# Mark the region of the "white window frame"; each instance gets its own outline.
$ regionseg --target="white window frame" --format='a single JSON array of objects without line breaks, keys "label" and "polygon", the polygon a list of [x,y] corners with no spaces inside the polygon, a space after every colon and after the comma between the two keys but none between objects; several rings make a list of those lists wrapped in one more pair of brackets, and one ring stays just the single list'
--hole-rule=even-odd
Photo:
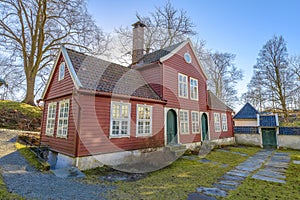
[{"label": "white window frame", "polygon": [[[142,136],[151,136],[152,134],[152,117],[153,113],[152,110],[152,106],[143,104],[137,104],[136,111],[136,135],[137,137]],[[146,114],[145,109],[149,109],[149,119],[146,119]],[[149,123],[149,133],[146,133],[146,123]],[[141,119],[140,116],[140,110],[138,109],[144,109],[143,113],[143,117]],[[139,130],[140,132],[139,126],[141,122],[142,126],[142,131],[140,134]]]},{"label": "white window frame", "polygon": [[214,113],[214,124],[215,132],[221,132],[221,128],[220,117],[220,113]]},{"label": "white window frame", "polygon": [[[59,110],[58,119],[57,130],[56,137],[65,138],[67,138],[68,134],[68,125],[70,109],[70,100],[68,99],[60,101],[59,102]],[[62,106],[64,106],[64,110],[62,112]],[[67,113],[66,110],[66,105],[68,105],[67,109]]]},{"label": "white window frame", "polygon": [[[115,138],[130,137],[130,129],[131,111],[131,104],[129,103],[119,102],[113,101],[111,102],[110,117],[110,138]],[[118,114],[117,112],[118,117],[114,118],[114,109],[113,111],[114,105],[118,105],[119,107]],[[122,134],[122,131],[125,129],[122,129],[122,124],[123,122],[127,122],[127,132],[126,134]],[[113,131],[114,124],[113,123],[115,120],[118,124],[116,125],[119,127],[118,130],[118,134],[113,133],[114,129]],[[127,107],[127,118],[122,116],[122,112],[123,106]]]},{"label": "white window frame", "polygon": [[222,127],[222,131],[228,131],[227,117],[226,113],[222,113],[221,115]]},{"label": "white window frame", "polygon": [[[195,111],[191,111],[191,115],[192,127],[192,133],[195,134],[200,133],[200,116],[199,112]],[[192,117],[194,116],[192,115],[197,114],[197,119],[195,120],[196,119]],[[198,127],[198,129],[197,131],[195,127]]]},{"label": "white window frame", "polygon": [[56,112],[57,102],[52,102],[48,104],[47,114],[46,129],[45,135],[49,136],[53,136],[54,134],[55,123],[56,117]]},{"label": "white window frame", "polygon": [[[58,81],[63,80],[65,76],[65,70],[66,66],[65,62],[62,62],[59,67]],[[63,67],[63,71],[62,69]]]},{"label": "white window frame", "polygon": [[[189,111],[187,110],[180,110],[179,112],[180,128],[180,133],[183,134],[189,134]],[[187,119],[182,119],[181,114],[182,113],[186,113]],[[185,127],[183,129],[185,130],[183,131],[182,132],[182,127]]]},{"label": "white window frame", "polygon": [[[188,98],[188,76],[180,73],[178,73],[178,96],[182,98]],[[186,89],[186,93],[184,96],[184,94],[182,95],[180,94],[185,92],[182,91],[181,93],[181,90],[180,91],[181,87],[180,87],[182,83],[183,86],[182,87],[184,91],[184,87]],[[182,81],[180,81],[180,77],[182,77],[182,79],[186,78],[186,82]]]},{"label": "white window frame", "polygon": [[[197,100],[198,102],[198,79],[197,79],[190,77],[190,99],[193,100]],[[196,85],[192,85],[192,81],[195,81],[196,83]],[[196,92],[195,90],[194,92],[194,88],[196,88]],[[193,93],[195,92],[195,94]]]}]

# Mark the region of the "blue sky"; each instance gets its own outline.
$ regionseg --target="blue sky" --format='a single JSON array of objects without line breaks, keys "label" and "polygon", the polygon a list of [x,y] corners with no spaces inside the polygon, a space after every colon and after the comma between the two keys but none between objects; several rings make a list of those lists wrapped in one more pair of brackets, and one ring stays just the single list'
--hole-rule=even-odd
[{"label": "blue sky", "polygon": [[[239,95],[247,90],[246,86],[252,77],[253,66],[256,62],[259,51],[267,40],[271,39],[273,35],[283,35],[287,43],[288,51],[290,55],[300,54],[300,1],[296,0],[215,0],[174,0],[170,2],[175,8],[185,10],[195,24],[195,29],[199,34],[199,38],[206,41],[206,48],[214,51],[225,52],[236,54],[235,65],[244,71],[244,80],[239,83]],[[110,1],[88,0],[88,9],[100,27],[107,32],[112,32],[115,27],[126,26],[130,25],[136,21],[135,13],[146,14],[154,10],[155,6],[160,6],[165,4],[166,0],[110,0]]]}]

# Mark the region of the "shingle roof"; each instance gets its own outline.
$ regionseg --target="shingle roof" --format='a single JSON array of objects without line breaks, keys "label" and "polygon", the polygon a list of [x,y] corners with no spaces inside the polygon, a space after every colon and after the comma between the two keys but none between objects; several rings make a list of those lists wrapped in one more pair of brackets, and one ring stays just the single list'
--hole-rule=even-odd
[{"label": "shingle roof", "polygon": [[233,110],[224,103],[209,90],[208,91],[208,105],[210,109],[215,109],[220,110],[229,111],[233,112]]},{"label": "shingle roof", "polygon": [[246,103],[241,110],[232,118],[237,119],[257,119],[257,114],[259,113],[250,103]]},{"label": "shingle roof", "polygon": [[185,41],[178,43],[153,52],[145,55],[137,62],[143,64],[148,64],[153,63],[159,61],[160,58],[165,56],[171,52],[183,43]]},{"label": "shingle roof", "polygon": [[259,125],[263,127],[276,127],[277,125],[276,120],[276,116],[274,115],[259,115]]},{"label": "shingle roof", "polygon": [[81,83],[83,88],[89,90],[105,92],[139,97],[153,99],[157,100],[161,100],[161,99],[143,78],[138,71],[113,63],[97,58],[80,53],[70,49],[66,50],[71,61],[77,76]]}]

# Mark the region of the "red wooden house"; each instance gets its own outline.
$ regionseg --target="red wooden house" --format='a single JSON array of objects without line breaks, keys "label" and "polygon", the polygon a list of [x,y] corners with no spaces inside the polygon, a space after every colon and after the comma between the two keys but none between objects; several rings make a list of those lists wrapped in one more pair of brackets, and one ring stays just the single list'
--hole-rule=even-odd
[{"label": "red wooden house", "polygon": [[58,163],[75,165],[81,168],[91,168],[98,164],[93,158],[101,156],[101,162],[120,163],[125,156],[137,150],[146,149],[150,147],[163,147],[178,144],[189,146],[199,144],[204,140],[213,140],[233,137],[232,116],[232,110],[223,103],[207,89],[207,77],[201,63],[196,55],[190,39],[157,51],[143,55],[143,45],[144,25],[138,22],[134,24],[133,35],[133,58],[131,67],[126,67],[109,62],[68,49],[61,47],[42,97],[45,106],[43,118],[41,137],[42,142],[50,146],[51,150],[56,157]]}]

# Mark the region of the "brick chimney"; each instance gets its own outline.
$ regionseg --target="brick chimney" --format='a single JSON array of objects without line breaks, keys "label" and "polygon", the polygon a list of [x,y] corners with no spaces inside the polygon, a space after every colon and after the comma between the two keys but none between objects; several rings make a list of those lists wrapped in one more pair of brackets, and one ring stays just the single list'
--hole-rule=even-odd
[{"label": "brick chimney", "polygon": [[138,61],[143,57],[144,51],[144,30],[145,24],[143,24],[143,23],[139,21],[133,24],[132,23],[133,29],[133,43],[132,60],[132,65],[137,64]]}]

